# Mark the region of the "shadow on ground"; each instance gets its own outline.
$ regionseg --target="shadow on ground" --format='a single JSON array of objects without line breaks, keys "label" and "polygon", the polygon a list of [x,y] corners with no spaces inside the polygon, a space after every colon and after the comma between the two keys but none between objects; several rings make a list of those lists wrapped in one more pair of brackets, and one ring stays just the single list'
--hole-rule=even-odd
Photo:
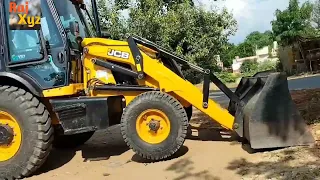
[{"label": "shadow on ground", "polygon": [[167,161],[175,159],[185,155],[189,150],[190,149],[186,146],[182,146],[174,155],[166,159],[158,161],[154,161],[143,158],[140,156],[136,154],[134,155],[133,156],[131,160],[132,161],[134,162],[147,164],[148,163],[154,163],[162,161]]},{"label": "shadow on ground", "polygon": [[219,180],[220,178],[211,174],[208,170],[201,170],[199,171],[195,170],[194,163],[193,161],[188,158],[184,158],[172,164],[167,168],[164,170],[173,172],[178,176],[173,179],[174,180],[195,179],[200,180]]},{"label": "shadow on ground", "polygon": [[[80,152],[82,156],[84,162],[90,161],[94,161],[107,160],[113,156],[118,156],[124,153],[130,149],[123,140],[120,130],[120,126],[114,126],[104,131],[99,131],[94,134],[91,139],[82,146],[78,148],[72,149],[53,149],[50,154],[47,160],[35,175],[39,175],[53,170],[61,167],[66,164],[73,159],[76,154]],[[189,148],[183,145],[179,151],[169,158],[161,161],[172,160],[184,155],[188,152]],[[139,163],[153,163],[158,161],[153,161],[145,159],[135,154],[132,158],[131,161]]]},{"label": "shadow on ground", "polygon": [[93,161],[106,160],[113,156],[118,156],[129,150],[128,146],[124,142],[120,132],[120,126],[115,126],[103,131],[98,131],[94,134],[92,138],[82,146],[74,149],[53,149],[50,154],[47,161],[43,165],[36,174],[37,175],[59,168],[71,161],[76,154],[80,152],[82,156],[84,162],[89,161]]},{"label": "shadow on ground", "polygon": [[227,168],[227,169],[236,171],[236,173],[242,176],[247,178],[258,179],[269,179],[286,180],[290,179],[301,180],[309,180],[320,179],[320,164],[319,160],[320,156],[320,147],[312,147],[314,148],[306,147],[298,148],[292,148],[272,153],[265,154],[262,159],[257,162],[250,162],[244,159],[240,159],[232,161]]},{"label": "shadow on ground", "polygon": [[[66,164],[73,159],[76,153],[81,153],[84,162],[88,161],[92,161],[107,160],[112,156],[118,156],[129,150],[128,146],[124,143],[120,130],[120,125],[114,126],[104,131],[100,131],[96,132],[93,136],[87,143],[82,146],[78,148],[72,149],[53,149],[44,165],[40,168],[36,174],[37,175],[59,168]],[[191,140],[212,141],[228,141],[234,143],[234,137],[230,136],[229,132],[222,132],[222,136],[220,131],[216,131],[216,129],[212,129],[212,124],[207,124],[206,121],[196,128],[191,126],[193,131],[199,131],[198,135],[192,135],[187,138]],[[176,154],[169,158],[162,161],[172,160],[185,155],[189,150],[187,146],[182,146],[180,150]],[[154,161],[147,160],[135,154],[131,159],[131,161],[139,163],[145,163],[158,162]],[[201,119],[194,119],[193,121],[201,122]]]},{"label": "shadow on ground", "polygon": [[188,131],[187,139],[191,140],[206,141],[221,141],[230,142],[231,145],[235,145],[241,143],[241,139],[239,138],[235,132],[226,130],[226,129],[222,127],[217,123],[211,120],[211,118],[205,114],[201,112],[196,110],[191,119]]},{"label": "shadow on ground", "polygon": [[251,148],[247,141],[247,140],[244,139],[239,137],[236,133],[237,132],[227,130],[219,125],[219,124],[211,120],[212,119],[200,111],[196,111],[193,115],[191,120],[190,121],[190,125],[188,131],[187,139],[191,140],[204,141],[218,141],[229,142],[231,146],[232,145],[241,145],[242,149],[251,154],[265,152],[270,152],[281,149],[283,148],[272,148],[255,150]]}]

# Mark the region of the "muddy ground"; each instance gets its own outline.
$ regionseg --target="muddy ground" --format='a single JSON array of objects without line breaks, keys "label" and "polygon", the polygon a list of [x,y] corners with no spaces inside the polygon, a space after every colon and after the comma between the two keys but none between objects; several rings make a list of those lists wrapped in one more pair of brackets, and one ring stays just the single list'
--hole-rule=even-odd
[{"label": "muddy ground", "polygon": [[[61,150],[54,149],[48,160],[36,175],[27,180],[57,180],[55,179],[82,180],[92,179],[96,180],[147,179],[151,178],[155,180],[189,180],[193,179],[202,180],[233,180],[248,179],[263,180],[268,179],[283,180],[296,179],[311,180],[320,179],[320,146],[316,145],[309,147],[301,147],[255,152],[250,149],[247,145],[243,145],[237,141],[233,134],[225,131],[209,121],[202,113],[195,112],[191,122],[192,132],[179,152],[169,160],[153,163],[147,161],[142,159],[127,148],[121,137],[119,126],[115,126],[105,131],[98,132],[83,146],[77,149]],[[316,114],[319,110],[320,101],[320,92],[293,92],[293,97],[300,111],[308,122],[310,129],[318,143],[320,139],[320,125],[317,120],[320,116]],[[305,98],[307,102],[300,101]],[[307,114],[311,112],[315,114]]]}]

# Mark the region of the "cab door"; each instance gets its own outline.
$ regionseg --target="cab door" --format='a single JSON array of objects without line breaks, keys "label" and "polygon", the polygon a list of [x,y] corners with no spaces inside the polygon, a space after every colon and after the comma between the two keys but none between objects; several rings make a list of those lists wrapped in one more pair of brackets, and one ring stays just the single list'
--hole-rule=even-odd
[{"label": "cab door", "polygon": [[[57,25],[59,22],[55,20],[59,17],[54,17],[55,13],[55,10],[50,3],[52,4],[51,0],[41,0],[41,30],[12,30],[9,26],[9,22],[11,17],[9,13],[9,4],[10,0],[0,0],[3,4],[5,14],[3,24],[7,25],[1,27],[5,35],[5,44],[4,49],[6,56],[5,61],[6,70],[16,74],[19,74],[28,77],[36,82],[40,86],[42,90],[54,88],[68,85],[68,54],[64,31]],[[24,1],[19,2],[24,4]]]}]

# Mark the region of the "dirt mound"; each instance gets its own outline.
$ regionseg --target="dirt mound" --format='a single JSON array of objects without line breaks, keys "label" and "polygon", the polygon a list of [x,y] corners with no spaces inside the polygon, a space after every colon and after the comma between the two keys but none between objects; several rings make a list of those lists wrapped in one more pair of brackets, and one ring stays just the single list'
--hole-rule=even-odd
[{"label": "dirt mound", "polygon": [[307,124],[311,124],[319,122],[320,118],[320,89],[307,89],[305,90],[299,90],[291,91],[291,95],[293,100],[297,106],[301,114],[305,120]]},{"label": "dirt mound", "polygon": [[260,153],[255,155],[256,156],[255,160],[250,161],[243,159],[237,159],[230,163],[228,169],[234,170],[245,179],[266,180],[287,180],[291,179],[300,180],[315,180],[320,179],[320,164],[319,160],[320,156],[320,151],[319,147],[299,147],[297,148],[287,148],[283,150],[279,150],[271,152]]},{"label": "dirt mound", "polygon": [[[294,147],[271,151],[260,152],[254,153],[254,159],[249,161],[245,159],[237,159],[231,162],[227,168],[227,169],[235,171],[244,179],[266,180],[264,179],[281,180],[295,179],[298,180],[313,180],[320,179],[320,160],[319,162],[320,154],[320,89],[309,89],[307,90],[299,90],[291,91],[292,98],[301,114],[311,130],[316,141],[315,145],[310,147]],[[194,115],[191,121],[191,125],[200,128],[210,128],[210,129],[219,127],[219,125],[211,121],[209,117],[198,111],[195,111]]]},{"label": "dirt mound", "polygon": [[300,180],[313,180],[320,179],[320,124],[319,122],[320,118],[320,89],[310,89],[308,90],[297,90],[291,92],[292,98],[303,117],[311,130],[316,141],[315,145],[308,147],[295,147],[260,153],[256,154],[256,159],[250,162],[243,159],[237,160],[230,164],[229,169],[233,169],[244,178],[260,180],[268,179],[281,180],[293,179]]}]

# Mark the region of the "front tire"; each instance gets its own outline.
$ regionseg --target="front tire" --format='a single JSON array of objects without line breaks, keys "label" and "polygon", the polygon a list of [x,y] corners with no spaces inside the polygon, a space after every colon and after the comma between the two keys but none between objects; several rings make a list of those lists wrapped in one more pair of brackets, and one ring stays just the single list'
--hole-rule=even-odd
[{"label": "front tire", "polygon": [[188,124],[188,119],[187,114],[184,108],[180,103],[180,102],[170,95],[162,92],[147,92],[139,95],[125,108],[121,120],[121,132],[126,143],[134,152],[144,158],[152,160],[161,160],[169,157],[176,153],[184,143],[186,137]]},{"label": "front tire", "polygon": [[14,137],[12,141],[6,145],[0,145],[0,179],[17,179],[29,176],[37,170],[46,160],[51,150],[53,137],[53,129],[51,125],[51,120],[48,112],[43,104],[35,97],[30,93],[17,87],[9,86],[0,86],[0,117],[1,115],[0,122],[1,126],[11,129],[14,134]]}]

